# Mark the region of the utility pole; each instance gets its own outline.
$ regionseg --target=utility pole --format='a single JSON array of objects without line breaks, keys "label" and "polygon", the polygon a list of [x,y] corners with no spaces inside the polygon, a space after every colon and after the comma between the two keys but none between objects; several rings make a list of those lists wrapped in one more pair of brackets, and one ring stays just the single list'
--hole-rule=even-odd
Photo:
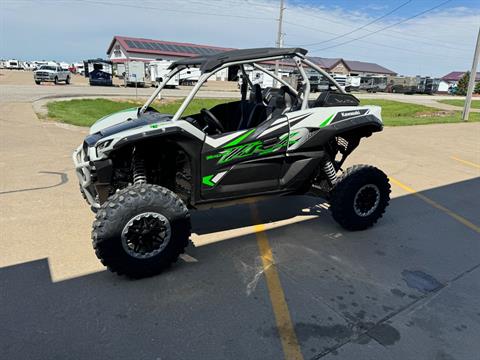
[{"label": "utility pole", "polygon": [[477,65],[479,60],[480,52],[480,26],[479,31],[477,36],[476,49],[475,47],[474,57],[471,70],[470,75],[467,93],[464,105],[464,108],[462,116],[463,121],[468,121],[473,91],[475,83]]},{"label": "utility pole", "polygon": [[[280,6],[278,22],[278,29],[277,34],[276,47],[279,48],[283,47],[283,32],[282,34],[283,13],[285,9],[284,4],[284,0],[280,0]],[[279,68],[279,62],[277,59],[275,62],[275,75],[278,76]],[[276,80],[274,80],[273,88],[274,87],[276,87]]]}]

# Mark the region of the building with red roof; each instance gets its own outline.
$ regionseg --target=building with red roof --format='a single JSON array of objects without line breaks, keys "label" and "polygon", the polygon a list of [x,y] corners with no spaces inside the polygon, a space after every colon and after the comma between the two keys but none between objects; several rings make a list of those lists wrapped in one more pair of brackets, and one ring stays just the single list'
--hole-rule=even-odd
[{"label": "building with red roof", "polygon": [[[466,71],[460,72],[462,71],[453,71],[446,75],[441,78],[441,80],[453,83],[453,82],[457,82],[464,76],[465,72]],[[480,81],[480,72],[477,72],[476,75],[475,81]]]},{"label": "building with red roof", "polygon": [[[167,60],[177,60],[181,58],[199,56],[203,56],[234,49],[208,45],[202,45],[190,43],[181,43],[177,42],[120,36],[114,36],[107,50],[107,54],[110,60],[115,63],[125,63],[129,61],[143,61],[147,62],[160,59]],[[380,65],[373,63],[333,58],[308,57],[315,63],[330,73],[337,74],[357,76],[371,76],[396,75],[397,73]],[[289,63],[283,63],[284,66],[294,66],[293,62]]]}]

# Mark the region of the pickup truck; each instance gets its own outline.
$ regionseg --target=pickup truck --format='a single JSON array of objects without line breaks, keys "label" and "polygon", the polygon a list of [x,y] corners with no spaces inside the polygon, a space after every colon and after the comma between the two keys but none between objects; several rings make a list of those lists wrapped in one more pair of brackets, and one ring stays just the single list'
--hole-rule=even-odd
[{"label": "pickup truck", "polygon": [[33,73],[35,82],[38,86],[42,82],[53,82],[57,85],[60,81],[64,81],[66,84],[70,84],[70,71],[63,69],[59,66],[43,65]]}]

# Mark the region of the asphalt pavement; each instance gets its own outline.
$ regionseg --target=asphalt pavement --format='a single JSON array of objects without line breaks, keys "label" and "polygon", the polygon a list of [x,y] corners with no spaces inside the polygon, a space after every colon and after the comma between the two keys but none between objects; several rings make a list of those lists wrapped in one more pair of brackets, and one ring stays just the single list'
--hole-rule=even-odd
[{"label": "asphalt pavement", "polygon": [[[379,167],[391,177],[393,193],[391,203],[385,215],[373,229],[360,232],[347,232],[337,225],[320,199],[302,196],[278,198],[257,203],[192,213],[194,246],[168,271],[156,277],[134,281],[109,273],[98,263],[91,246],[90,234],[93,215],[80,196],[70,154],[87,133],[86,129],[39,120],[32,109],[32,102],[45,95],[35,86],[0,85],[0,279],[0,351],[4,359],[302,359],[391,359],[476,360],[480,351],[480,205],[480,123],[450,124],[389,128],[363,141],[346,166],[364,162]],[[75,87],[47,87],[55,96]]]}]

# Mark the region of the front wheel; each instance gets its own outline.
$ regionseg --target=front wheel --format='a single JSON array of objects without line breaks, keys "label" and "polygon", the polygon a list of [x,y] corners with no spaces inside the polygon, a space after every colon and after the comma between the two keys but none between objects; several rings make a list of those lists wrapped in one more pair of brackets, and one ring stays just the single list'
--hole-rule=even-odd
[{"label": "front wheel", "polygon": [[366,165],[356,165],[347,169],[338,179],[330,195],[330,208],[333,218],[343,227],[348,230],[364,230],[374,225],[383,215],[390,199],[390,186],[388,178],[383,172],[375,167]]},{"label": "front wheel", "polygon": [[57,85],[58,83],[58,77],[55,77],[54,80],[54,84]]},{"label": "front wheel", "polygon": [[67,85],[70,84],[70,76],[67,76],[65,82]]},{"label": "front wheel", "polygon": [[40,83],[42,82],[37,80],[34,82],[38,85],[42,84]]},{"label": "front wheel", "polygon": [[171,191],[160,186],[142,183],[130,186],[119,191],[110,197],[102,206],[97,213],[96,220],[93,225],[92,238],[96,255],[109,270],[120,275],[124,274],[130,277],[139,278],[156,275],[176,261],[188,244],[190,235],[190,218],[188,210],[182,201]]}]

